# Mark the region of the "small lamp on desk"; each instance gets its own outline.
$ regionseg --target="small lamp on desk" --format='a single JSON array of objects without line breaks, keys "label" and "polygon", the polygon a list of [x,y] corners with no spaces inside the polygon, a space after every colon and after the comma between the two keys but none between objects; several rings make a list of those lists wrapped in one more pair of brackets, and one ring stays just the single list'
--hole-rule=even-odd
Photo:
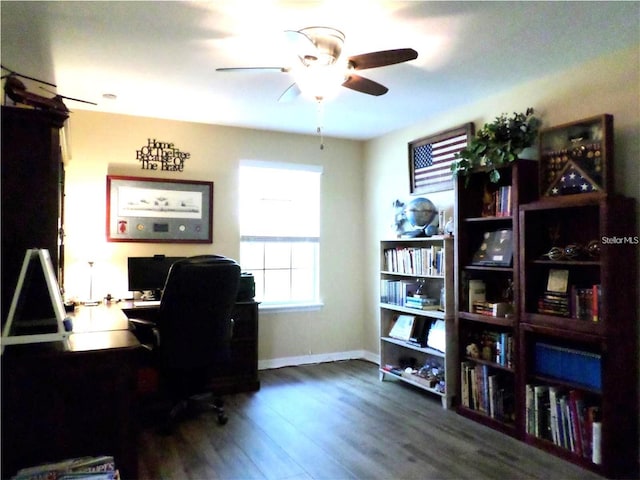
[{"label": "small lamp on desk", "polygon": [[93,295],[93,273],[94,261],[90,260],[88,261],[89,269],[89,296],[88,300],[83,303],[88,306],[93,306],[97,305],[101,302],[97,300],[94,300]]}]

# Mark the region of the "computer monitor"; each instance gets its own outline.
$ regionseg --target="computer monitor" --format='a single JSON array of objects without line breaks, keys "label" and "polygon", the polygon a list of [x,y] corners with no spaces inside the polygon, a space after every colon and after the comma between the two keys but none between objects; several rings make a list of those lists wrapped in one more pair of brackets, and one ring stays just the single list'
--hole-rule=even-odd
[{"label": "computer monitor", "polygon": [[163,255],[156,255],[152,257],[128,257],[128,290],[132,292],[151,292],[145,296],[151,300],[159,300],[170,268],[173,263],[187,257],[167,257]]}]

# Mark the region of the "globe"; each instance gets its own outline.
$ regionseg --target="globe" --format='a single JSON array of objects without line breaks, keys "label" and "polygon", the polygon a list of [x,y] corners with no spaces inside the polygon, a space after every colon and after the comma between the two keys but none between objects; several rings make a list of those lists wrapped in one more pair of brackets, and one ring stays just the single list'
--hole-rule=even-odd
[{"label": "globe", "polygon": [[410,201],[405,208],[405,215],[410,224],[416,228],[423,229],[432,222],[437,214],[437,210],[434,204],[428,199],[422,197],[418,197]]}]

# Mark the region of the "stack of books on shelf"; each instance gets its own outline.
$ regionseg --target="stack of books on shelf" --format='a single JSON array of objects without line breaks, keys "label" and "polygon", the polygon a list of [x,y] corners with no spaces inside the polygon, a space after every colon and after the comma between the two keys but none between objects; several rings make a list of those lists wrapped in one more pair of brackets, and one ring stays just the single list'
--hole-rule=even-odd
[{"label": "stack of books on shelf", "polygon": [[560,447],[597,464],[601,463],[600,439],[601,435],[600,407],[588,401],[583,392],[573,389],[567,390],[555,386],[542,384],[526,384],[526,432],[531,435],[551,442]]},{"label": "stack of books on shelf", "polygon": [[513,304],[506,302],[500,302],[494,303],[483,301],[475,301],[472,305],[472,313],[482,314],[482,315],[498,317],[505,317],[509,314],[513,313]]},{"label": "stack of books on shelf", "polygon": [[461,402],[464,407],[480,412],[499,421],[512,423],[515,418],[514,388],[509,375],[502,375],[492,372],[488,365],[475,364],[474,362],[465,361],[461,363]]},{"label": "stack of books on shelf", "polygon": [[602,293],[600,284],[596,284],[589,287],[578,287],[572,284],[569,288],[569,293],[551,292],[547,291],[538,299],[538,313],[567,317],[579,320],[595,322],[600,322],[601,299]]},{"label": "stack of books on shelf", "polygon": [[434,310],[439,309],[438,300],[424,296],[420,295],[408,295],[405,300],[404,306],[411,308],[422,310]]},{"label": "stack of books on shelf", "polygon": [[412,275],[437,276],[443,276],[444,272],[443,251],[441,246],[435,245],[427,247],[412,247],[390,248],[384,250],[384,270],[396,273]]},{"label": "stack of books on shelf", "polygon": [[538,300],[538,313],[560,316],[569,317],[571,316],[569,297],[567,294],[546,291]]},{"label": "stack of books on shelf", "polygon": [[548,275],[547,288],[543,295],[538,300],[538,313],[560,316],[570,317],[571,315],[569,304],[568,287],[569,270],[550,269]]},{"label": "stack of books on shelf", "polygon": [[88,456],[68,459],[58,462],[29,467],[19,470],[12,480],[120,480],[119,474],[112,456]]}]

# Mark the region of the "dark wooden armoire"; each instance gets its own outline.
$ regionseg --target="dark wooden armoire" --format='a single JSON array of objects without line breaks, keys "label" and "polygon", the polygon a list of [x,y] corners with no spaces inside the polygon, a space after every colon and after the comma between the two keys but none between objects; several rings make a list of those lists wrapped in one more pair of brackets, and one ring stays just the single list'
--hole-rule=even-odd
[{"label": "dark wooden armoire", "polygon": [[1,258],[2,325],[6,322],[11,302],[26,250],[30,248],[48,248],[59,282],[62,286],[63,248],[63,223],[64,171],[61,152],[60,131],[66,118],[64,114],[25,108],[2,106],[1,141]]}]

